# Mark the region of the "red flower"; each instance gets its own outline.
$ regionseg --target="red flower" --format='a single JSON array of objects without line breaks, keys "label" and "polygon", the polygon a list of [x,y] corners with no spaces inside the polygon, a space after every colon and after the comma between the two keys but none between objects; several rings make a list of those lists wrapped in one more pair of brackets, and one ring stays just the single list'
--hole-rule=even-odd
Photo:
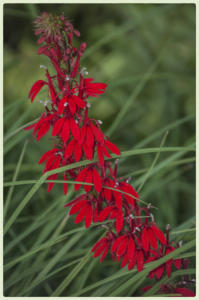
[{"label": "red flower", "polygon": [[48,85],[46,84],[48,83],[42,80],[39,80],[35,82],[31,89],[29,93],[29,96],[28,96],[31,100],[32,103],[34,99],[44,85]]},{"label": "red flower", "polygon": [[93,247],[91,251],[92,252],[94,252],[93,258],[94,256],[95,258],[101,255],[100,262],[102,262],[104,260],[108,253],[109,248],[111,244],[113,236],[113,235],[109,233],[105,236],[107,237],[102,238],[99,240],[97,242]]},{"label": "red flower", "polygon": [[[88,183],[93,183],[95,188],[98,193],[101,191],[102,187],[102,181],[100,176],[95,167],[96,166],[93,166],[89,167],[82,169],[76,178],[75,182],[76,181]],[[89,192],[91,190],[92,186],[93,185],[84,185],[84,188],[86,192]],[[81,184],[76,184],[75,187],[75,191],[77,191],[81,186]]]},{"label": "red flower", "polygon": [[102,83],[95,83],[91,82],[95,79],[91,78],[87,78],[85,79],[84,80],[84,91],[87,97],[90,96],[94,97],[98,97],[98,95],[103,94],[105,92],[107,85],[108,84]]},{"label": "red flower", "polygon": [[148,225],[143,228],[141,237],[143,249],[147,252],[150,245],[153,249],[157,249],[158,245],[157,240],[158,240],[163,244],[165,245],[166,244],[166,240],[162,231],[155,225],[151,225],[151,226]]},{"label": "red flower", "polygon": [[65,205],[65,207],[67,207],[73,205],[71,209],[70,210],[69,215],[72,215],[77,213],[77,215],[75,219],[75,223],[77,224],[81,222],[84,218],[85,220],[85,227],[88,228],[91,224],[93,217],[93,209],[91,200],[89,199],[89,195],[85,194],[83,194],[73,201]]}]

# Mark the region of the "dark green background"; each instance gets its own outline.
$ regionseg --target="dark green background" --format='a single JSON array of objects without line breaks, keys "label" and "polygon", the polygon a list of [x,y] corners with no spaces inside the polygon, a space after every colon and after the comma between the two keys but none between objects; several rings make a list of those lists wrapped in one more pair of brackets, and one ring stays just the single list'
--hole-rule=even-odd
[{"label": "dark green background", "polygon": [[[150,67],[164,48],[163,55],[154,71],[112,135],[111,140],[119,146],[122,151],[133,149],[138,144],[147,137],[177,120],[195,113],[195,4],[177,4],[62,4],[50,5],[26,4],[5,4],[4,9],[4,128],[5,136],[24,124],[40,116],[43,107],[35,101],[32,105],[27,96],[32,85],[37,79],[44,79],[44,71],[39,68],[40,64],[47,65],[50,69],[50,63],[47,57],[37,55],[38,46],[34,35],[33,24],[35,17],[43,11],[59,14],[63,12],[73,24],[81,33],[80,41],[76,41],[76,46],[83,40],[88,44],[82,66],[88,67],[89,77],[93,77],[96,82],[104,82],[108,84],[108,89],[102,97],[89,99],[92,105],[90,116],[103,121],[103,130],[106,132],[139,84]],[[148,179],[140,194],[142,199],[158,207],[154,212],[155,219],[162,229],[168,223],[175,227],[188,219],[195,214],[195,173],[194,162],[175,166],[169,164]],[[5,181],[11,181],[21,150],[26,139],[30,140],[28,146],[18,179],[39,179],[42,169],[37,162],[46,149],[51,149],[52,143],[50,135],[39,142],[32,139],[31,132],[21,132],[15,141],[16,135],[5,143],[4,174]],[[48,206],[53,201],[57,200],[57,212],[61,218],[66,212],[63,206],[65,202],[61,185],[56,185],[49,195],[44,185],[23,211],[14,227],[15,235],[22,233]],[[189,121],[169,131],[165,147],[191,146],[195,140],[195,124],[193,116]],[[147,154],[131,157],[121,162],[118,175],[122,176],[145,168],[149,168],[156,154]],[[30,188],[30,186],[16,186],[8,212],[8,218]],[[103,278],[104,272],[112,274],[114,267],[111,261],[107,259],[108,271],[98,264],[98,269],[92,275],[93,281]],[[22,241],[28,250],[34,244],[37,238],[37,231]],[[145,147],[159,147],[163,134],[144,146]],[[47,294],[42,285],[28,295],[35,296]],[[19,255],[20,249],[16,248],[6,257],[7,261]],[[158,163],[162,162],[175,153],[161,153]],[[137,189],[140,174],[132,177],[132,183]],[[178,158],[178,160],[195,156],[193,152],[189,152]],[[64,231],[75,228],[72,217]],[[59,280],[55,278],[50,284],[55,288]],[[6,243],[12,240],[12,233],[5,238]],[[16,287],[15,296],[20,295]],[[88,240],[85,247],[92,245]],[[42,100],[42,92],[37,98]]]}]

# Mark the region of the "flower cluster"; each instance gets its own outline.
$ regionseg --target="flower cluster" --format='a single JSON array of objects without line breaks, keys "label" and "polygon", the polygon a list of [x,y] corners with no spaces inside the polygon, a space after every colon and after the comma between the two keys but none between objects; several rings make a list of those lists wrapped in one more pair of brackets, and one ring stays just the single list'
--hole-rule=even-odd
[{"label": "flower cluster", "polygon": [[[75,180],[75,191],[83,188],[83,193],[64,207],[70,207],[69,215],[76,215],[75,224],[84,221],[86,228],[97,222],[103,224],[107,231],[105,236],[96,242],[92,250],[94,258],[100,256],[100,262],[104,260],[108,253],[112,254],[112,259],[121,263],[121,267],[128,265],[129,271],[136,266],[139,273],[143,268],[144,264],[158,259],[176,249],[169,241],[169,228],[167,228],[166,237],[155,222],[151,210],[152,206],[142,207],[138,194],[126,179],[117,177],[118,160],[111,162],[112,154],[120,156],[120,150],[101,130],[102,121],[89,118],[90,103],[88,101],[88,97],[97,97],[105,92],[107,85],[103,83],[96,83],[93,78],[86,77],[88,73],[85,67],[80,67],[80,60],[86,48],[86,43],[81,43],[79,49],[73,46],[73,36],[79,37],[80,33],[66,19],[63,15],[56,17],[44,12],[35,22],[36,27],[35,34],[39,35],[38,44],[42,44],[37,53],[48,56],[56,73],[51,75],[47,67],[40,65],[45,71],[46,80],[38,80],[32,87],[29,93],[29,97],[32,103],[42,88],[47,88],[47,99],[43,103],[45,110],[37,122],[26,128],[26,130],[33,129],[33,135],[39,140],[50,131],[54,141],[53,148],[46,152],[39,160],[39,164],[45,163],[43,173],[86,159],[92,161],[85,167],[77,167],[63,172],[64,183],[63,187],[65,195],[67,194],[67,180]],[[164,264],[149,273],[150,278],[160,279],[165,272],[169,277],[173,267],[179,269],[183,264],[183,259],[171,259]],[[58,172],[46,178],[53,181],[48,183],[48,192],[52,189],[58,176]]]}]

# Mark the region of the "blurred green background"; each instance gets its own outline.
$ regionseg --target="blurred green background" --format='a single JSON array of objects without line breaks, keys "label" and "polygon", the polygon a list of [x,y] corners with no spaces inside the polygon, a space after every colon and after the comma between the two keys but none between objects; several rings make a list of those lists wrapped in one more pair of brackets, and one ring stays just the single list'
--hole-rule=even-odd
[{"label": "blurred green background", "polygon": [[[64,14],[82,34],[79,40],[87,42],[87,49],[82,60],[82,67],[86,67],[90,76],[97,82],[104,82],[108,84],[107,92],[102,97],[90,99],[91,107],[90,116],[103,121],[103,131],[124,151],[139,148],[159,147],[164,134],[168,129],[168,135],[164,147],[193,146],[195,137],[195,4],[189,4],[21,4],[5,4],[4,9],[4,167],[4,181],[12,181],[25,140],[29,141],[16,180],[40,179],[42,168],[37,163],[42,154],[53,145],[49,135],[37,143],[32,137],[30,131],[17,131],[18,128],[40,116],[44,108],[36,101],[31,105],[27,96],[32,85],[37,79],[44,79],[44,71],[39,68],[41,63],[51,68],[48,58],[37,55],[38,47],[33,29],[33,21],[43,11],[55,14]],[[155,169],[140,192],[141,199],[158,207],[154,212],[156,222],[163,228],[168,222],[173,228],[195,215],[195,177],[194,152],[165,152],[161,153]],[[66,210],[62,207],[66,202],[61,185],[57,184],[48,195],[44,184],[23,210],[5,237],[5,247],[11,243],[5,257],[5,262],[18,257],[52,237],[78,227],[73,224],[74,217],[66,221]],[[39,256],[34,272],[17,282],[18,274],[23,270],[27,271],[34,262],[34,257],[17,265],[14,275],[12,267],[6,274],[5,279],[8,285],[4,295],[21,296],[22,287],[26,289],[41,271],[38,266],[44,266],[53,260],[56,254],[66,244],[63,242],[47,250],[46,256]],[[143,175],[153,162],[155,153],[148,153],[121,159],[118,175],[127,177],[132,174],[132,184],[136,189],[143,180]],[[111,262],[108,258],[102,265],[91,258],[91,264],[96,264],[90,270],[83,284],[80,275],[62,295],[70,296],[78,286],[99,280],[119,269],[119,265]],[[69,255],[65,254],[40,276],[43,278],[52,270],[70,261],[71,249],[75,252],[78,248],[79,256],[95,242],[102,231],[91,229],[82,235],[77,244],[71,244]],[[18,185],[11,191],[6,187],[4,200],[8,200],[5,223],[30,189],[31,185]],[[51,295],[68,272],[64,270],[52,279],[46,279],[24,295],[39,296]],[[54,209],[45,216],[43,223],[41,217],[54,202]],[[42,223],[23,237],[24,232],[38,222]],[[41,100],[45,93],[41,92],[37,98]],[[93,291],[94,296],[101,295],[99,291]],[[77,47],[81,41],[76,41]]]}]

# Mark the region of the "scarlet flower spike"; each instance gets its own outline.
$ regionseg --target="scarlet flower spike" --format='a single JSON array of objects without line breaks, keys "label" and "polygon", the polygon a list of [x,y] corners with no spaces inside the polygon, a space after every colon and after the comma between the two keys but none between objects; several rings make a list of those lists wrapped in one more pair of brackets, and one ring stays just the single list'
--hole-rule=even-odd
[{"label": "scarlet flower spike", "polygon": [[[129,271],[136,266],[138,272],[142,271],[145,264],[157,260],[175,250],[176,246],[169,242],[169,228],[166,229],[166,237],[151,217],[151,205],[142,208],[138,194],[133,186],[124,178],[117,178],[118,167],[110,160],[113,155],[121,156],[120,149],[104,135],[101,129],[102,121],[89,118],[90,103],[88,101],[88,97],[98,97],[106,92],[107,84],[95,82],[93,78],[84,78],[88,74],[86,68],[81,66],[81,58],[86,48],[86,43],[81,43],[79,48],[74,47],[73,38],[81,35],[64,16],[57,17],[44,12],[35,22],[36,28],[35,33],[38,37],[39,48],[38,53],[47,56],[55,71],[55,75],[50,74],[47,67],[40,65],[45,71],[46,81],[40,79],[35,82],[30,90],[28,97],[32,103],[43,87],[46,86],[47,91],[44,101],[44,111],[37,122],[25,128],[25,130],[33,129],[33,135],[38,141],[51,131],[53,142],[53,147],[42,155],[38,163],[45,164],[43,173],[71,164],[73,168],[63,170],[63,192],[67,197],[68,187],[67,180],[75,181],[74,190],[77,191],[82,187],[86,192],[63,206],[69,209],[69,215],[75,215],[75,224],[85,221],[85,227],[89,228],[93,222],[99,222],[106,231],[106,236],[96,242],[91,251],[94,257],[100,257],[100,262],[104,261],[109,252],[112,256],[113,261],[121,262],[121,268],[127,265]],[[180,269],[188,267],[185,259],[170,259],[160,266],[149,272],[148,278],[159,280],[166,274],[170,277],[173,269]],[[177,285],[172,288],[172,293],[177,293],[183,296],[193,296],[193,291],[182,285]],[[160,292],[170,293],[171,289],[166,285],[162,285]],[[46,179],[56,181],[58,173],[51,175]],[[93,161],[84,167],[78,162],[88,160]],[[56,182],[48,182],[48,193],[53,187]],[[144,288],[145,292],[152,287],[151,285]]]}]

